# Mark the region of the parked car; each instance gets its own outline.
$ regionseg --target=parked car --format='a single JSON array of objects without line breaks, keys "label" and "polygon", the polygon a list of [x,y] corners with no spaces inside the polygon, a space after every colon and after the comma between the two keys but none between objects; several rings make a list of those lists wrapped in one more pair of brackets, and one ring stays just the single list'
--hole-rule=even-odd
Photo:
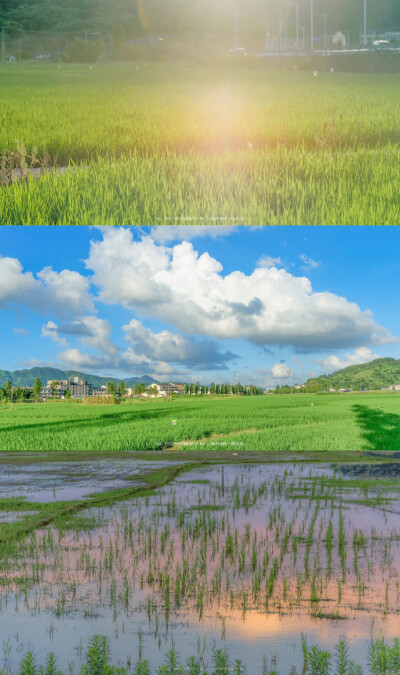
[{"label": "parked car", "polygon": [[229,50],[229,54],[233,55],[246,56],[247,56],[247,52],[245,48],[239,47],[238,48]]},{"label": "parked car", "polygon": [[376,40],[372,43],[371,47],[371,51],[391,51],[394,49],[393,48],[391,44],[388,40]]}]

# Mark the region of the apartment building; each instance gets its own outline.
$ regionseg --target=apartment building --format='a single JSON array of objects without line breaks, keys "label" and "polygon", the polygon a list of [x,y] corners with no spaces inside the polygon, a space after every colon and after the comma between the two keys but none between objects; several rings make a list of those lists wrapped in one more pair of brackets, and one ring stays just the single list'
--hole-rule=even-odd
[{"label": "apartment building", "polygon": [[88,383],[88,382],[77,377],[74,377],[67,380],[52,381],[48,380],[46,386],[42,388],[40,397],[44,399],[51,398],[63,398],[68,389],[72,398],[81,398],[85,396],[92,396],[92,385]]}]

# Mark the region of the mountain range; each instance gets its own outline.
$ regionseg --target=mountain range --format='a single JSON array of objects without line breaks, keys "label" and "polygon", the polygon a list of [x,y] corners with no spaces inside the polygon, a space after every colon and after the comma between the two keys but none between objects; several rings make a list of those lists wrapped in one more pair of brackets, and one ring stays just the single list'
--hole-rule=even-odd
[{"label": "mountain range", "polygon": [[[308,379],[304,386],[309,387],[315,386],[319,389],[335,388],[372,389],[378,390],[391,385],[400,384],[400,360],[388,357],[376,359],[368,363],[353,365],[336,371],[332,373]],[[35,378],[39,378],[43,384],[52,380],[64,380],[70,377],[78,377],[85,380],[94,386],[101,386],[111,382],[119,383],[122,379],[127,387],[132,387],[136,384],[142,382],[147,385],[160,382],[147,375],[141,377],[119,378],[88,374],[73,370],[64,371],[56,368],[48,367],[36,367],[29,369],[12,371],[0,370],[0,387],[10,380],[14,386],[27,387],[33,386]]]},{"label": "mountain range", "polygon": [[44,386],[47,381],[58,380],[65,380],[71,377],[78,377],[85,380],[93,386],[100,386],[105,385],[109,382],[114,382],[118,384],[122,379],[127,387],[132,387],[136,384],[142,382],[147,385],[159,382],[147,375],[140,377],[123,378],[105,377],[93,374],[87,374],[72,370],[64,371],[56,368],[48,367],[35,367],[30,369],[12,371],[0,370],[0,386],[4,386],[7,381],[11,381],[14,386],[27,387],[33,386],[35,378],[39,378]]}]

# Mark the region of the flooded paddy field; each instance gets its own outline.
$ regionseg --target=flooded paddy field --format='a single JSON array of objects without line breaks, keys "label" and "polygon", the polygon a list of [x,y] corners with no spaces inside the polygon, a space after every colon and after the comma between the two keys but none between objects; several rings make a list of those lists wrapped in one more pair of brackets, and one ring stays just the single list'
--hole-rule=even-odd
[{"label": "flooded paddy field", "polygon": [[[303,673],[400,673],[400,650],[396,642],[392,648],[373,641],[384,637],[388,646],[400,635],[400,464],[393,461],[374,463],[258,463],[173,465],[117,459],[70,466],[41,463],[22,465],[15,473],[2,462],[0,470],[2,496],[0,513],[23,515],[26,523],[45,510],[44,524],[26,528],[20,536],[12,536],[0,519],[0,634],[3,641],[4,668],[17,673],[24,653],[34,651],[40,664],[53,651],[63,672],[76,673],[85,661],[87,645],[94,635],[108,636],[111,663],[134,673],[233,673],[293,675]],[[89,482],[91,472],[104,476],[104,486],[113,481],[114,496],[122,488],[118,500],[90,497],[78,506],[76,494],[69,506],[46,504],[39,498],[51,491],[57,470],[64,488],[72,473],[71,494],[86,482],[99,491],[100,482]],[[22,482],[28,473],[39,489],[23,501]],[[341,670],[337,666],[340,649],[346,654],[347,666]],[[130,479],[133,483],[130,495],[125,490]],[[50,486],[46,492],[46,475]]]},{"label": "flooded paddy field", "polygon": [[122,459],[109,458],[60,461],[49,461],[47,457],[18,461],[16,457],[7,455],[0,458],[0,475],[1,497],[23,497],[33,501],[43,503],[62,500],[80,499],[91,494],[139,484],[138,479],[142,478],[151,470],[164,466],[165,462],[152,461],[148,462],[126,457]]}]

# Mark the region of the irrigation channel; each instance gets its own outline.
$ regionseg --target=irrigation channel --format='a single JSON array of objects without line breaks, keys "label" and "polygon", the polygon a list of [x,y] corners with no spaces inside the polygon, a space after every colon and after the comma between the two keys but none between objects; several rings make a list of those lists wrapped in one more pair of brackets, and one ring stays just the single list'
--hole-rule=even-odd
[{"label": "irrigation channel", "polygon": [[250,673],[301,673],[303,665],[302,634],[310,644],[331,651],[344,635],[349,645],[349,657],[366,669],[371,636],[384,636],[388,643],[400,635],[400,463],[370,459],[352,463],[278,462],[244,461],[233,463],[136,459],[132,457],[52,458],[3,455],[0,459],[0,637],[3,643],[0,666],[10,673],[17,672],[23,655],[32,649],[41,663],[52,650],[63,672],[79,672],[90,636],[101,633],[110,639],[112,663],[131,670],[138,659],[148,659],[152,672],[163,663],[173,643],[183,664],[194,655],[210,673],[214,650],[227,651],[232,659],[240,659]]}]

